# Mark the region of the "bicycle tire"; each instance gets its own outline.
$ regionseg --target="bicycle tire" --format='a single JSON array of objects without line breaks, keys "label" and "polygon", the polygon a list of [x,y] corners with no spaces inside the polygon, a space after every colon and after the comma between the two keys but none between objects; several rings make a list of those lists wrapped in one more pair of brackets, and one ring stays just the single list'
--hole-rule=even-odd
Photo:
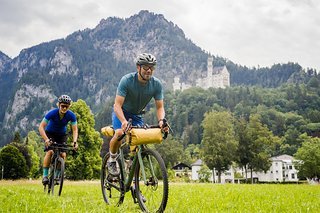
[{"label": "bicycle tire", "polygon": [[[100,172],[101,187],[104,200],[108,205],[116,206],[120,206],[123,202],[125,194],[124,189],[124,184],[120,174],[117,178],[109,174],[107,164],[110,155],[108,152],[104,157],[102,162],[101,173]],[[118,161],[118,165],[121,167],[121,165]],[[123,171],[122,170],[120,167],[120,171]]]},{"label": "bicycle tire", "polygon": [[[135,195],[138,201],[138,203],[142,211],[147,212],[163,212],[165,209],[167,204],[169,188],[168,183],[168,177],[165,165],[163,159],[157,151],[150,149],[145,149],[142,153],[143,164],[146,176],[146,182],[145,184],[143,178],[139,161],[137,164],[135,174]],[[152,173],[152,169],[150,165],[152,165],[154,171],[155,177]]]},{"label": "bicycle tire", "polygon": [[[54,191],[55,186],[59,186],[59,187],[58,195],[60,196],[62,192],[64,177],[64,171],[65,165],[64,161],[62,157],[60,157],[56,159],[55,162],[53,166],[52,172],[49,183],[51,185],[49,185],[51,189],[51,194],[54,195],[55,193],[55,189]],[[58,172],[58,167],[60,167],[60,172],[59,177],[55,178],[55,177]]]},{"label": "bicycle tire", "polygon": [[53,179],[54,177],[53,178],[54,170],[54,165],[50,165],[49,169],[49,173],[48,178],[49,179],[48,186],[48,194],[50,194],[52,186]]},{"label": "bicycle tire", "polygon": [[59,159],[60,163],[60,171],[59,184],[60,182],[59,187],[59,191],[58,195],[60,196],[62,192],[64,180],[64,173],[65,167],[65,163],[64,159],[60,157]]}]

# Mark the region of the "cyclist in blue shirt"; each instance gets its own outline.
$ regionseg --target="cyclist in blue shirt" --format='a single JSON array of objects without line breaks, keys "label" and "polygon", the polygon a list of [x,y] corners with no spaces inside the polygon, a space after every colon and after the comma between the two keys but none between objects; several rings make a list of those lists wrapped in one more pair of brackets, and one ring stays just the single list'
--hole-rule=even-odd
[{"label": "cyclist in blue shirt", "polygon": [[[144,123],[142,115],[146,106],[152,98],[155,100],[156,112],[160,127],[162,127],[165,114],[163,99],[163,88],[160,80],[152,76],[156,66],[157,60],[152,54],[142,53],[136,58],[136,64],[137,72],[126,74],[128,75],[123,76],[119,83],[116,94],[112,116],[112,123],[115,133],[113,137],[110,141],[110,156],[108,164],[109,173],[116,176],[120,173],[117,168],[115,159],[121,142],[116,139],[123,134],[128,124],[129,117],[130,119],[131,117],[133,126],[142,126]],[[168,129],[164,130],[168,132]]]},{"label": "cyclist in blue shirt", "polygon": [[[54,151],[50,150],[48,152],[47,148],[50,144],[53,141],[57,143],[63,144],[67,142],[67,136],[66,132],[68,123],[71,122],[72,127],[73,139],[73,144],[75,151],[78,147],[77,141],[78,135],[78,131],[76,115],[72,112],[69,108],[72,102],[71,98],[67,95],[63,95],[58,98],[58,102],[57,104],[58,108],[51,110],[47,113],[41,122],[39,126],[39,131],[41,135],[45,142],[45,148],[46,154],[44,158],[43,167],[43,178],[42,183],[47,185],[49,181],[48,178],[48,173],[51,157]],[[62,153],[61,157],[66,158],[66,153]]]}]

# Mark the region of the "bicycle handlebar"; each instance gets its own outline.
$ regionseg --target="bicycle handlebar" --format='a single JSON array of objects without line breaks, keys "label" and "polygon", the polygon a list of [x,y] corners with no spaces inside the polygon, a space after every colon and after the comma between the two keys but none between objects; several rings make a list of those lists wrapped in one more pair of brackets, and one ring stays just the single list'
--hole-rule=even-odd
[{"label": "bicycle handlebar", "polygon": [[47,150],[55,150],[66,151],[64,152],[68,151],[72,151],[77,152],[72,148],[75,148],[71,145],[65,144],[59,144],[55,142],[52,142],[47,148]]},{"label": "bicycle handlebar", "polygon": [[[120,141],[124,138],[128,131],[133,128],[161,128],[159,125],[150,125],[152,126],[147,125],[140,127],[142,126],[132,126],[132,120],[131,118],[128,120],[128,124],[125,131],[124,132],[117,140]],[[168,127],[171,132],[172,132],[172,130],[166,119],[165,118],[162,120],[163,122],[162,128]],[[168,135],[168,132],[164,132],[163,140],[164,139],[166,139]]]}]

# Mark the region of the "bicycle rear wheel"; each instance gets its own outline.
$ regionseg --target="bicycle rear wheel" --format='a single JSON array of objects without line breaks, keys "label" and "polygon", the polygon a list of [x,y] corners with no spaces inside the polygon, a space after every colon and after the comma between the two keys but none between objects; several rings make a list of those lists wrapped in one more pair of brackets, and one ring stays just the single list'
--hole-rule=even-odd
[{"label": "bicycle rear wheel", "polygon": [[145,149],[142,153],[143,165],[145,173],[146,179],[145,181],[143,177],[143,171],[138,161],[135,173],[135,191],[138,202],[141,209],[146,212],[163,212],[166,207],[168,199],[168,180],[166,168],[163,160],[159,153],[154,150],[149,149]]},{"label": "bicycle rear wheel", "polygon": [[[101,187],[104,200],[108,205],[118,206],[122,204],[124,199],[124,184],[121,178],[120,179],[121,175],[115,177],[110,174],[109,175],[107,163],[110,156],[108,152],[103,159],[101,170],[100,178],[101,180]],[[119,167],[120,166],[122,164],[118,163]],[[122,171],[121,168],[120,171]]]},{"label": "bicycle rear wheel", "polygon": [[55,186],[59,186],[55,188],[59,190],[58,191],[57,195],[59,195],[60,196],[62,192],[64,177],[64,173],[65,165],[64,160],[62,157],[58,157],[60,158],[56,159],[54,166],[52,171],[53,171],[52,175],[49,182],[51,187],[50,186],[52,195],[56,194],[55,193],[55,189],[54,191]]}]

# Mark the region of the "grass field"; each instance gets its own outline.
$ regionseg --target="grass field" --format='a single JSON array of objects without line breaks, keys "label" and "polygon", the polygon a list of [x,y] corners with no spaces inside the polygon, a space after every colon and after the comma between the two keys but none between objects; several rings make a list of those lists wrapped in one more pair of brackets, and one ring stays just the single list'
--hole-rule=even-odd
[{"label": "grass field", "polygon": [[[188,212],[192,213],[203,212],[291,212],[320,212],[320,185],[274,185],[216,184],[169,183],[169,199],[166,212],[172,212],[183,213]],[[65,181],[63,191],[61,197],[55,196],[49,196],[43,192],[43,188],[40,180],[34,181],[18,180],[20,181],[0,181],[0,212],[104,212],[140,212],[139,206],[133,203],[130,193],[127,193],[124,204],[120,207],[112,207],[105,204],[103,200],[99,181],[85,181],[77,182]]]}]

